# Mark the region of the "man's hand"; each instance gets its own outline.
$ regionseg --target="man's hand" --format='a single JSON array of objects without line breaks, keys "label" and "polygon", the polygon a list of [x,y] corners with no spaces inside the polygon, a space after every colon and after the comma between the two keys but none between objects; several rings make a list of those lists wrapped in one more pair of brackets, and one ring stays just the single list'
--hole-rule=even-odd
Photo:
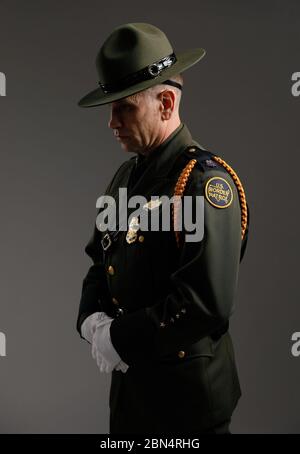
[{"label": "man's hand", "polygon": [[92,343],[93,335],[95,331],[97,322],[101,320],[102,320],[104,312],[95,312],[89,316],[85,319],[81,326],[81,334],[91,345]]},{"label": "man's hand", "polygon": [[[111,372],[113,369],[120,370],[124,373],[126,372],[129,366],[124,362],[121,359],[111,343],[109,330],[112,319],[104,312],[95,312],[85,319],[81,327],[81,334],[88,342],[92,344],[92,356],[96,361],[101,372]],[[95,339],[93,338],[99,325],[99,330]],[[115,367],[111,366],[115,365]]]},{"label": "man's hand", "polygon": [[105,312],[101,312],[95,324],[92,340],[92,355],[95,360],[101,372],[111,373],[113,369],[120,370],[124,373],[126,372],[129,366],[121,360],[120,356],[113,346],[111,341],[110,334],[110,326],[114,318],[109,317]]}]

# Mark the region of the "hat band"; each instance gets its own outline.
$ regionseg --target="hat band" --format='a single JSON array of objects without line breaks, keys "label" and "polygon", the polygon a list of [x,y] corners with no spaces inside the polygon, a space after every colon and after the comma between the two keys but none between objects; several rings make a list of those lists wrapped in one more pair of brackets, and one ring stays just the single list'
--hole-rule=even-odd
[{"label": "hat band", "polygon": [[160,75],[164,70],[170,67],[176,63],[177,59],[174,52],[173,53],[153,63],[142,69],[123,78],[116,82],[104,84],[100,82],[99,83],[102,89],[105,94],[118,92],[118,91],[126,89],[141,82],[148,80],[153,79]]}]

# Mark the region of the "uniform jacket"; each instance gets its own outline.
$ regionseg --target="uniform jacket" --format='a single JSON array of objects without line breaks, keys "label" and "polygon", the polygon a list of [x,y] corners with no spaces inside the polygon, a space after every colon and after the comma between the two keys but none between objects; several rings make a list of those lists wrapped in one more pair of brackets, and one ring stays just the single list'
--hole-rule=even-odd
[{"label": "uniform jacket", "polygon": [[226,208],[215,207],[204,197],[204,238],[197,242],[187,242],[182,231],[180,247],[177,246],[174,231],[138,231],[136,240],[129,244],[126,240],[127,232],[120,232],[105,253],[101,245],[104,235],[95,225],[93,234],[85,249],[93,262],[83,282],[77,325],[78,332],[85,318],[96,311],[104,311],[114,318],[110,329],[112,343],[122,359],[129,365],[127,372],[113,371],[109,398],[110,412],[110,433],[174,433],[201,432],[230,418],[241,394],[232,341],[228,330],[230,317],[233,313],[240,261],[244,253],[247,241],[248,227],[243,242],[241,238],[241,211],[237,188],[229,173],[220,164],[201,158],[206,152],[192,137],[185,124],[181,124],[174,132],[137,167],[137,158],[132,158],[123,163],[114,176],[106,192],[117,200],[119,187],[128,188],[128,196],[143,195],[149,200],[151,196],[173,195],[176,183],[184,167],[194,157],[200,158],[190,175],[183,195],[191,195],[193,203],[197,203],[195,196],[203,196],[206,183],[211,177],[221,177],[231,186],[233,196],[232,203]]}]

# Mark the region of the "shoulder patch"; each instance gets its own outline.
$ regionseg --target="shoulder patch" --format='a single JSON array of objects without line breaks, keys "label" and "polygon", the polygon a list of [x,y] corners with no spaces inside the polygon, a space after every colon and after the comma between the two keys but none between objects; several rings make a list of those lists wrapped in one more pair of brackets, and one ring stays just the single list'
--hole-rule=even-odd
[{"label": "shoulder patch", "polygon": [[223,178],[219,177],[212,177],[206,182],[205,189],[205,196],[209,203],[214,206],[218,208],[226,208],[230,206],[233,200],[233,192],[231,187],[228,181]]}]

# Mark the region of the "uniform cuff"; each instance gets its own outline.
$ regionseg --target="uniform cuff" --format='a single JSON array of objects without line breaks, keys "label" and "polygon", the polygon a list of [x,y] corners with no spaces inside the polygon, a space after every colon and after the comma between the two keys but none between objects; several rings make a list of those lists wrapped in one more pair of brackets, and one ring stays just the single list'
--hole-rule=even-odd
[{"label": "uniform cuff", "polygon": [[156,358],[158,350],[155,339],[156,339],[156,329],[153,323],[149,318],[146,312],[146,309],[142,309],[133,313],[120,316],[114,319],[111,325],[110,330],[111,341],[114,347],[117,351],[124,362],[130,366],[139,363],[147,362]]}]

